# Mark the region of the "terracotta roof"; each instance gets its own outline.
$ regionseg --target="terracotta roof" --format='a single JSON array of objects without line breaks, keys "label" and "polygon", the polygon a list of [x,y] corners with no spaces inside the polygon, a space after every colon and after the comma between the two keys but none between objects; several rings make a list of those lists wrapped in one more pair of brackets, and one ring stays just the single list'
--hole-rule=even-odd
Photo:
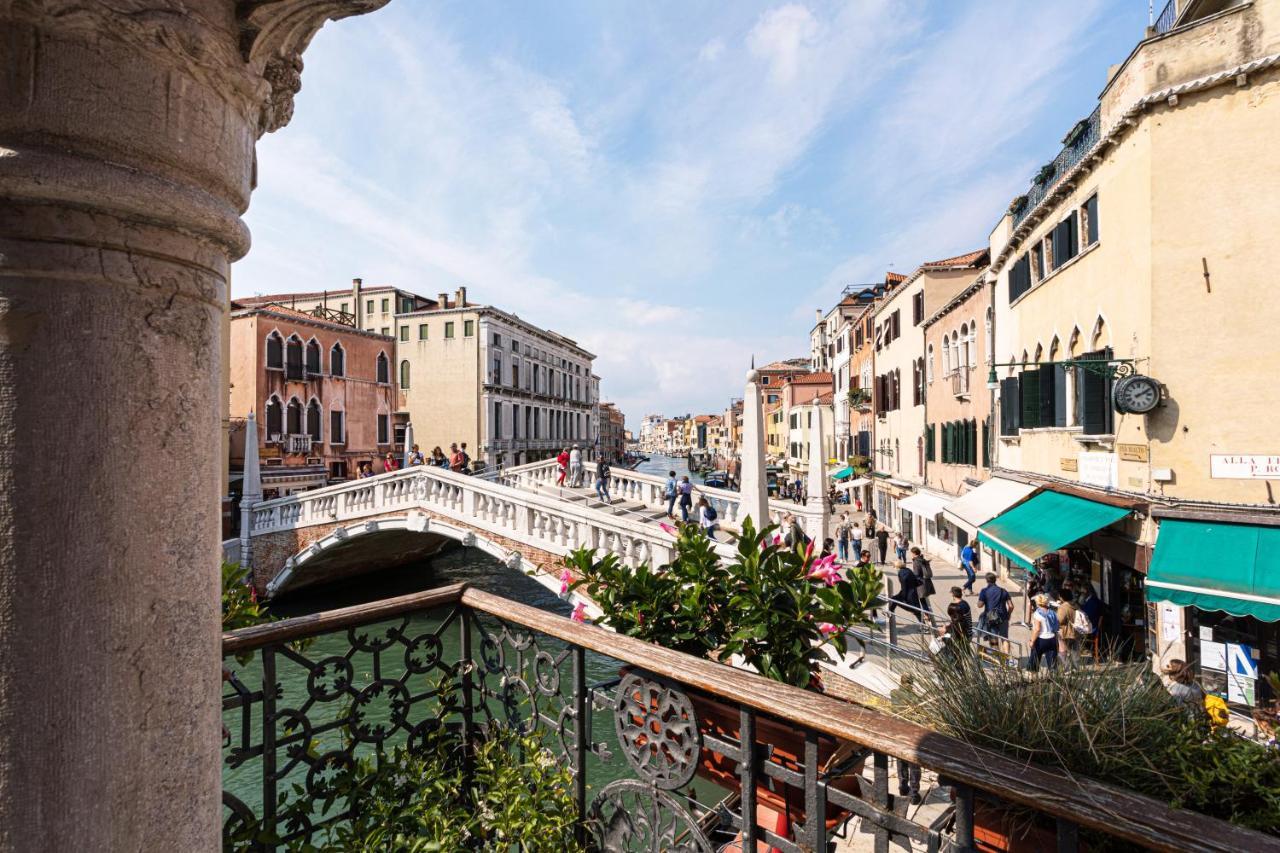
[{"label": "terracotta roof", "polygon": [[808,359],[797,358],[793,359],[776,361],[757,368],[758,371],[769,371],[773,372],[784,371],[803,371],[807,372],[809,369],[807,365]]},{"label": "terracotta roof", "polygon": [[959,256],[928,262],[921,265],[922,268],[955,267],[976,266],[986,263],[989,259],[989,250],[985,247]]},{"label": "terracotta roof", "polygon": [[812,373],[802,374],[792,377],[788,380],[790,384],[803,385],[814,385],[831,384],[833,381],[833,374],[829,372],[823,372],[819,373]]},{"label": "terracotta roof", "polygon": [[[286,302],[292,299],[305,299],[322,298],[327,294],[330,298],[350,297],[352,290],[351,285],[343,288],[337,288],[324,291],[316,291],[259,295],[240,297],[236,301],[246,304],[259,305],[276,302]],[[368,285],[361,288],[362,294],[395,291],[400,291],[431,303],[435,305],[435,300],[392,285]]]},{"label": "terracotta roof", "polygon": [[720,420],[719,416],[711,415],[699,415],[694,418],[694,423],[707,423],[716,422]]},{"label": "terracotta roof", "polygon": [[834,396],[834,391],[825,392],[817,396],[814,401],[819,404],[832,403]]},{"label": "terracotta roof", "polygon": [[886,272],[885,277],[885,284],[896,284],[906,280],[907,276],[904,274],[892,272]]}]

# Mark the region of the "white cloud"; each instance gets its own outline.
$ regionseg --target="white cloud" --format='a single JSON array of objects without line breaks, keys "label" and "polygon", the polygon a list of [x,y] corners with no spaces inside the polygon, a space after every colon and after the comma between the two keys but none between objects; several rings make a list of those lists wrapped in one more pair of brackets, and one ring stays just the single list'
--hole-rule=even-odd
[{"label": "white cloud", "polygon": [[718,36],[707,41],[699,51],[698,56],[699,61],[706,62],[714,62],[722,56],[725,50],[725,43],[723,39]]},{"label": "white cloud", "polygon": [[806,7],[794,3],[765,12],[745,40],[751,54],[766,61],[770,68],[770,79],[776,85],[784,86],[794,81],[803,58],[801,53],[808,51],[817,41],[823,28]]}]

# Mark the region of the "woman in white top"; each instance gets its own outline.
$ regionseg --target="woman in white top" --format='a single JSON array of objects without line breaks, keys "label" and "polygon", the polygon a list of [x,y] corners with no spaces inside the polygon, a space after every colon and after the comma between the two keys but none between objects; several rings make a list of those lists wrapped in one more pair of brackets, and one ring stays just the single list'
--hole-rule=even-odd
[{"label": "woman in white top", "polygon": [[1040,594],[1035,597],[1036,608],[1031,615],[1031,634],[1034,639],[1029,660],[1029,669],[1036,671],[1042,658],[1047,669],[1056,668],[1058,655],[1058,637],[1059,625],[1057,613],[1049,607],[1047,595]]}]

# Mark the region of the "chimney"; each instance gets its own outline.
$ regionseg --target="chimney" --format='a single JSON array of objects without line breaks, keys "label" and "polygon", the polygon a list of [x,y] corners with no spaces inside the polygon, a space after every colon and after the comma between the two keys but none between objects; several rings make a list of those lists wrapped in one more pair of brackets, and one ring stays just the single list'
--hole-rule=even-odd
[{"label": "chimney", "polygon": [[363,316],[363,308],[361,295],[362,285],[362,278],[353,278],[352,283],[352,293],[354,305],[355,328],[362,329],[364,325]]},{"label": "chimney", "polygon": [[443,292],[438,293],[437,300],[439,308],[448,308],[448,294]]},{"label": "chimney", "polygon": [[466,287],[461,287],[456,290],[456,299],[458,307],[467,307],[467,291]]},{"label": "chimney", "polygon": [[821,323],[822,319],[822,310],[819,308],[815,310],[815,323]]}]

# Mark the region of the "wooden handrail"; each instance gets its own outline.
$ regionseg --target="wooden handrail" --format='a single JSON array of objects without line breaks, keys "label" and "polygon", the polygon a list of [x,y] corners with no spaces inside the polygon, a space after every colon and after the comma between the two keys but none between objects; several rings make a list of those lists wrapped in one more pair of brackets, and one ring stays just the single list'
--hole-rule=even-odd
[{"label": "wooden handrail", "polygon": [[1184,810],[1176,810],[1155,799],[1061,771],[1035,767],[989,750],[849,702],[787,685],[748,672],[584,624],[474,588],[466,588],[461,599],[464,605],[617,659],[807,729],[825,733],[937,771],[941,775],[1015,803],[1158,850],[1280,851],[1280,839]]},{"label": "wooden handrail", "polygon": [[397,616],[459,602],[467,584],[459,583],[443,587],[363,604],[285,619],[223,633],[222,654],[226,655],[255,650],[267,645],[289,641],[318,634],[372,623]]}]

